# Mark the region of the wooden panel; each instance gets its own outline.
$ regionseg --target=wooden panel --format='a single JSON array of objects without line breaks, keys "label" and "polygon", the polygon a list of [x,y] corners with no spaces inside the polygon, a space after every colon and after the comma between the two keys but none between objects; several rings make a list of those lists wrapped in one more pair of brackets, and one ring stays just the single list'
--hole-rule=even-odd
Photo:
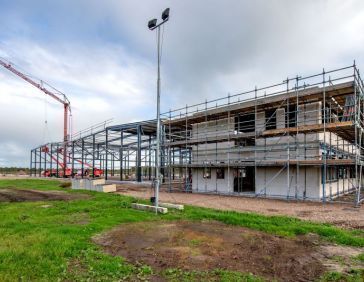
[{"label": "wooden panel", "polygon": [[[286,133],[291,134],[300,133],[317,132],[324,131],[324,124],[315,124],[313,125],[307,125],[296,127],[285,128],[269,130],[263,131],[261,135],[263,137],[267,137],[271,136],[282,135]],[[327,123],[326,126],[326,130],[334,132],[339,129],[349,129],[353,126],[353,122],[351,121],[347,121],[345,122]]]}]

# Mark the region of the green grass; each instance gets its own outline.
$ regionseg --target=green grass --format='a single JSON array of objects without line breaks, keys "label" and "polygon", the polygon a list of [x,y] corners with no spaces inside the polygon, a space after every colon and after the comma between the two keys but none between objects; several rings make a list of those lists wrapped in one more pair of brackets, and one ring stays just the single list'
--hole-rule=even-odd
[{"label": "green grass", "polygon": [[262,231],[273,234],[290,237],[312,233],[319,235],[322,239],[339,244],[362,247],[364,246],[364,237],[362,233],[341,229],[328,224],[320,224],[289,217],[281,216],[266,216],[253,213],[248,213],[228,212],[196,207],[187,207],[183,216],[189,219],[199,220],[204,219],[215,220],[223,222],[227,224],[243,226],[252,229]]},{"label": "green grass", "polygon": [[364,253],[363,253],[359,255],[355,257],[354,256],[354,260],[356,260],[364,263]]},{"label": "green grass", "polygon": [[[184,211],[172,211],[166,215],[157,216],[152,213],[144,212],[131,209],[130,205],[135,199],[123,196],[85,191],[74,191],[66,190],[71,193],[82,193],[90,195],[89,199],[76,200],[68,202],[62,201],[29,202],[15,203],[0,203],[0,281],[29,280],[45,281],[64,280],[118,280],[122,278],[143,279],[152,273],[150,267],[142,265],[135,266],[127,263],[120,257],[114,257],[104,254],[91,240],[92,236],[122,223],[158,220],[215,220],[274,234],[291,237],[311,233],[319,234],[322,239],[339,244],[364,247],[364,238],[363,233],[341,229],[330,225],[313,223],[292,218],[280,216],[270,217],[252,213],[242,213],[218,211],[209,209],[187,206]],[[260,278],[247,274],[217,270],[213,272],[180,272],[176,269],[164,273],[169,280],[193,278],[197,281],[207,277],[215,277],[219,281],[261,281]],[[54,190],[65,190],[59,186],[60,182],[47,180],[0,180],[0,189],[9,187],[25,189]],[[51,206],[47,208],[41,206],[46,204]]]},{"label": "green grass", "polygon": [[331,272],[327,273],[317,281],[322,282],[363,282],[364,280],[364,269],[362,269],[356,270],[354,269],[347,273]]}]

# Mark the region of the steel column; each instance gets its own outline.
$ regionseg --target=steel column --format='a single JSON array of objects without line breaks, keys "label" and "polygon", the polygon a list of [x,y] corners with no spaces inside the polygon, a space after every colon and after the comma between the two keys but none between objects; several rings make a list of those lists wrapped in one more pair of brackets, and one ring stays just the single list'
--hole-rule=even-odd
[{"label": "steel column", "polygon": [[138,125],[137,128],[137,153],[136,160],[137,158],[136,169],[136,174],[137,182],[141,182],[142,181],[141,168],[141,125]]}]

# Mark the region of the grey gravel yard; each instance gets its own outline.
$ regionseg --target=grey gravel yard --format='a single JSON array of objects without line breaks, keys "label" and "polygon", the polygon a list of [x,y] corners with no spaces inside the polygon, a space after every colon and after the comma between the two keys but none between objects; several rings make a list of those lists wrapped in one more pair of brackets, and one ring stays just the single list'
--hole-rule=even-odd
[{"label": "grey gravel yard", "polygon": [[[257,198],[252,198],[236,196],[226,196],[203,194],[181,193],[177,193],[160,192],[160,201],[165,202],[176,203],[217,209],[222,210],[227,210],[243,212],[253,212],[268,215],[280,215],[291,216],[310,221],[329,223],[342,227],[364,230],[364,207],[355,208],[352,204],[332,203],[325,204],[313,202],[301,202],[280,200]],[[142,186],[138,187],[135,185],[126,185],[118,184],[118,193],[125,195],[133,196],[138,198],[149,199],[153,194],[152,190]]]}]

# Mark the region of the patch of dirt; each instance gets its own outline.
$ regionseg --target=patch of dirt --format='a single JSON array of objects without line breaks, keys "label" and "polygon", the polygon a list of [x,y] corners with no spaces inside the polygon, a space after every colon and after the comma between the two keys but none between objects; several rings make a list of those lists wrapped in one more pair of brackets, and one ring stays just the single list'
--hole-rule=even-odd
[{"label": "patch of dirt", "polygon": [[317,247],[310,240],[303,237],[295,240],[267,234],[240,227],[227,225],[219,222],[209,221],[174,221],[170,222],[148,222],[125,224],[106,233],[93,238],[94,242],[102,246],[107,253],[124,257],[131,263],[144,263],[159,271],[168,268],[177,268],[187,270],[210,270],[218,268],[244,272],[249,272],[266,278],[270,281],[274,279],[281,281],[312,281],[324,273],[326,269],[317,256]]},{"label": "patch of dirt", "polygon": [[322,262],[330,271],[341,272],[347,272],[351,270],[349,269],[356,268],[364,268],[364,263],[360,261],[354,260],[354,256],[355,257],[363,253],[364,253],[364,248],[359,248],[346,246],[332,245],[323,245],[319,247],[319,252],[317,256]]},{"label": "patch of dirt", "polygon": [[69,193],[61,191],[46,191],[18,189],[0,189],[0,202],[14,202],[37,201],[43,201],[60,200],[67,201],[81,199],[86,199],[90,197],[85,194],[81,194]]}]

